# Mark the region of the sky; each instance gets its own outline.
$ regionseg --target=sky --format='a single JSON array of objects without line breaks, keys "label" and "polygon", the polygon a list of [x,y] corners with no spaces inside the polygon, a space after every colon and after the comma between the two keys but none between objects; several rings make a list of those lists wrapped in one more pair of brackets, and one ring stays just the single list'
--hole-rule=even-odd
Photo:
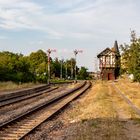
[{"label": "sky", "polygon": [[112,47],[116,39],[118,44],[129,43],[130,37],[130,30],[136,30],[137,35],[140,35],[140,1],[138,0],[0,0],[0,51],[9,51],[17,53],[21,53],[28,56],[32,52],[41,49],[46,52],[48,48],[57,50],[50,55],[54,58],[57,57],[60,59],[69,59],[75,56],[73,52],[75,49],[79,50],[83,50],[83,52],[77,55],[77,62],[78,66],[85,66],[91,71],[95,71],[95,63],[97,54],[103,50],[108,47]]}]

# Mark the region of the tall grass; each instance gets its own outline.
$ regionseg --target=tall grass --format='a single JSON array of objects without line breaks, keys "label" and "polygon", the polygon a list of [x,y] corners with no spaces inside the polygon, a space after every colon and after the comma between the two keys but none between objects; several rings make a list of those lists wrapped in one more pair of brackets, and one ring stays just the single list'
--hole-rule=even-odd
[{"label": "tall grass", "polygon": [[34,84],[36,83],[26,83],[20,84],[22,83],[18,84],[10,81],[8,82],[0,82],[0,92],[3,91],[15,90],[18,89],[31,87],[38,84],[39,83]]}]

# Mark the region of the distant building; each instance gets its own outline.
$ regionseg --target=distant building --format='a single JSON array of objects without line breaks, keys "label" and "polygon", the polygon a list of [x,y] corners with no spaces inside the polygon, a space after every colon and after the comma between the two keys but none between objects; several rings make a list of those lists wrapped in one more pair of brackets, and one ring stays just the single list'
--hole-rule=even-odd
[{"label": "distant building", "polygon": [[94,74],[96,73],[92,72],[88,72],[89,76],[93,78],[92,79],[94,78]]},{"label": "distant building", "polygon": [[114,80],[119,76],[120,66],[120,55],[118,47],[118,44],[116,40],[113,47],[114,48],[109,49],[111,48],[107,48],[97,55],[97,56],[99,60],[100,75],[101,79],[106,80]]},{"label": "distant building", "polygon": [[88,72],[89,76],[93,79],[96,80],[94,79],[99,79],[99,71],[95,72]]}]

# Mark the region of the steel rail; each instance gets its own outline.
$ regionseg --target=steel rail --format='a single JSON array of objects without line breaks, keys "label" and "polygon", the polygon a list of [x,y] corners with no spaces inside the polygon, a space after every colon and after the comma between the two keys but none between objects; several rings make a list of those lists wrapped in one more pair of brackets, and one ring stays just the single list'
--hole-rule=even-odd
[{"label": "steel rail", "polygon": [[52,86],[57,85],[55,86],[66,84],[70,84],[73,82],[69,81],[71,82],[62,82],[58,83],[60,82],[54,83],[54,82],[48,85],[48,84],[36,86],[36,87],[29,88],[23,89],[18,90],[10,92],[5,92],[0,94],[0,102],[14,98],[28,95],[30,94],[39,92],[47,89],[51,87],[49,86]]},{"label": "steel rail", "polygon": [[39,92],[45,90],[49,88],[49,85],[42,85],[44,86],[39,86],[32,88],[30,88],[19,90],[12,92],[11,92],[0,94],[0,102],[8,100],[13,98],[29,95],[30,94]]},{"label": "steel rail", "polygon": [[0,101],[0,107],[2,107],[6,105],[7,105],[21,101],[26,100],[24,99],[29,99],[43,94],[46,93],[53,91],[59,88],[57,87],[51,87],[53,88],[50,87],[48,88],[47,89],[40,92],[35,93],[37,92],[27,95],[15,97],[2,101]]}]

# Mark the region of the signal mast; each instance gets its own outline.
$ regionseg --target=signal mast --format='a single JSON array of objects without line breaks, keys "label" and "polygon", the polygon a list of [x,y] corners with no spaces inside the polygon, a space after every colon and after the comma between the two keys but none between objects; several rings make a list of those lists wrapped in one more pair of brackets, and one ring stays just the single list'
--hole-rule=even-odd
[{"label": "signal mast", "polygon": [[49,49],[47,50],[48,60],[48,79],[47,83],[50,84],[50,55],[52,52],[56,52],[56,50],[54,49]]},{"label": "signal mast", "polygon": [[77,61],[76,63],[77,54],[79,53],[82,53],[84,51],[75,49],[74,51],[75,59],[75,84],[77,80],[77,79],[76,66]]}]

